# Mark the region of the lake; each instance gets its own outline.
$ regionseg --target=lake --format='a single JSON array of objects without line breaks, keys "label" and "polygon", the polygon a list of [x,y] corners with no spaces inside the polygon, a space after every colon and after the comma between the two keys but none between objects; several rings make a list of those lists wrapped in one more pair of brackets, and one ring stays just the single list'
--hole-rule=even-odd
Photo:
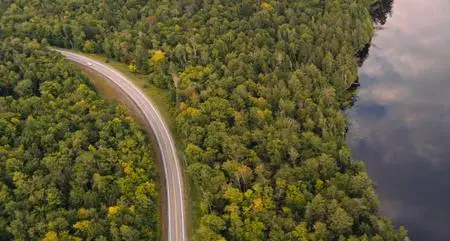
[{"label": "lake", "polygon": [[354,157],[365,162],[369,174],[376,184],[381,206],[381,214],[389,216],[396,226],[403,225],[408,229],[411,239],[416,241],[441,240],[450,240],[450,145],[450,30],[450,0],[395,0],[392,17],[388,19],[382,30],[377,31],[372,42],[369,55],[360,70],[360,86],[358,90],[358,98],[353,108],[348,111],[350,126],[347,140],[353,151]]}]

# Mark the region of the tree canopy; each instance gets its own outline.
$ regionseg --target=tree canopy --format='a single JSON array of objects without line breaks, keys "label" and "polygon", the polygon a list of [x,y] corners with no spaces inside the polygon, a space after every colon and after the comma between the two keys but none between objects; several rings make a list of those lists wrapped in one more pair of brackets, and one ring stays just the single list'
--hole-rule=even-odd
[{"label": "tree canopy", "polygon": [[157,226],[158,211],[156,205],[158,196],[155,181],[155,164],[151,156],[151,150],[146,137],[121,107],[101,99],[88,83],[87,79],[60,55],[53,52],[37,42],[18,38],[8,38],[0,42],[0,229],[0,240],[154,240],[158,239]]}]

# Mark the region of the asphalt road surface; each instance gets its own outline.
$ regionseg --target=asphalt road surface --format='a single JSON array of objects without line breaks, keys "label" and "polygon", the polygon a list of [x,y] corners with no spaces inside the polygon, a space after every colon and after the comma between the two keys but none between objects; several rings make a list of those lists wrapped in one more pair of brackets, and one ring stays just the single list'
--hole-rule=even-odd
[{"label": "asphalt road surface", "polygon": [[164,174],[166,192],[167,210],[167,217],[164,219],[168,222],[164,226],[166,230],[163,230],[164,234],[168,241],[187,241],[186,231],[185,214],[183,194],[183,180],[179,160],[177,156],[176,147],[167,125],[153,103],[148,99],[144,93],[122,74],[116,70],[102,63],[84,56],[67,51],[58,49],[54,49],[71,60],[94,70],[103,76],[126,94],[132,100],[142,113],[147,123],[156,139],[161,158]]}]

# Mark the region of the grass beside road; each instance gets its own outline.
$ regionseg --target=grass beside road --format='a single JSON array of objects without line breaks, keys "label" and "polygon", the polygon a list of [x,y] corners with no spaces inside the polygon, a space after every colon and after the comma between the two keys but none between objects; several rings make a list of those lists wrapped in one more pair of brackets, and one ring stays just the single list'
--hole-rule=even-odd
[{"label": "grass beside road", "polygon": [[[88,54],[83,52],[70,49],[65,49],[53,47],[52,48],[73,52],[93,59],[110,66],[116,69],[131,81],[145,93],[152,101],[167,123],[168,123],[173,135],[176,137],[174,130],[176,114],[176,109],[174,104],[171,99],[171,94],[170,90],[159,88],[150,83],[150,78],[148,74],[134,74],[129,72],[128,65],[108,58],[101,54]],[[93,71],[91,71],[87,68],[79,64],[76,65],[92,80],[98,92],[99,91],[106,99],[121,101],[119,94],[119,92],[115,91],[113,86],[104,79],[104,77]]]},{"label": "grass beside road", "polygon": [[[182,166],[186,168],[186,163],[184,153],[184,147],[180,139],[175,130],[176,111],[176,107],[174,103],[171,99],[171,95],[170,90],[159,88],[150,83],[148,74],[138,74],[130,73],[126,64],[113,60],[109,59],[103,55],[99,54],[88,54],[78,51],[71,50],[72,52],[86,56],[113,67],[134,83],[134,84],[142,90],[146,96],[150,98],[169,126],[171,133],[175,140]],[[83,72],[92,80],[96,88],[106,99],[121,100],[119,94],[105,78],[93,71],[88,70],[88,68],[78,65]]]},{"label": "grass beside road", "polygon": [[130,98],[127,97],[124,93],[119,90],[110,82],[105,80],[103,76],[97,72],[81,64],[75,63],[75,64],[83,73],[85,75],[89,78],[90,82],[104,99],[111,101],[116,101],[123,104],[126,108],[128,114],[135,119],[141,128],[145,129],[146,127],[144,123],[145,119],[140,112],[135,108],[133,103]]},{"label": "grass beside road", "polygon": [[[114,60],[108,59],[104,55],[96,54],[88,54],[80,52],[76,52],[84,55],[111,66],[116,69],[124,75],[130,80],[146,94],[152,101],[156,106],[158,110],[162,115],[167,123],[169,124],[173,132],[174,128],[176,112],[175,107],[171,99],[171,94],[169,90],[159,88],[151,84],[149,80],[149,75],[141,74],[134,74],[129,72],[126,64],[118,62]],[[104,93],[104,95],[108,95],[108,93]],[[107,98],[109,96],[104,96]]]}]

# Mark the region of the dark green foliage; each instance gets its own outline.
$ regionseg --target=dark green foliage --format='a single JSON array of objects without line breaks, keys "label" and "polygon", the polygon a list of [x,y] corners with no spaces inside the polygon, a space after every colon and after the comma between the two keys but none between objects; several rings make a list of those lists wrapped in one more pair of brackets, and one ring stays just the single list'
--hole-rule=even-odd
[{"label": "dark green foliage", "polygon": [[36,42],[17,38],[10,38],[0,41],[0,224],[0,240],[105,240],[156,240],[157,211],[156,204],[157,197],[154,164],[145,136],[119,106],[103,101],[87,83],[87,79],[61,56],[46,49]]},{"label": "dark green foliage", "polygon": [[[238,1],[228,0],[106,1],[71,0],[62,2],[46,1],[20,1],[16,0],[4,11],[0,27],[7,34],[22,35],[37,39],[47,39],[49,44],[91,52],[98,52],[136,67],[138,72],[150,73],[150,82],[158,86],[171,89],[178,109],[176,127],[184,145],[189,164],[187,169],[198,197],[194,201],[199,223],[195,228],[193,240],[281,240],[404,240],[407,234],[403,229],[395,230],[388,220],[377,215],[378,200],[362,163],[353,160],[345,142],[346,120],[341,110],[351,104],[354,92],[349,90],[357,79],[357,52],[369,43],[373,32],[373,16],[377,18],[375,22],[384,23],[392,1],[352,0],[298,0],[266,1],[252,0]],[[33,87],[24,81],[17,88],[3,87],[10,94],[29,94]],[[10,81],[18,82],[13,74]]]}]

